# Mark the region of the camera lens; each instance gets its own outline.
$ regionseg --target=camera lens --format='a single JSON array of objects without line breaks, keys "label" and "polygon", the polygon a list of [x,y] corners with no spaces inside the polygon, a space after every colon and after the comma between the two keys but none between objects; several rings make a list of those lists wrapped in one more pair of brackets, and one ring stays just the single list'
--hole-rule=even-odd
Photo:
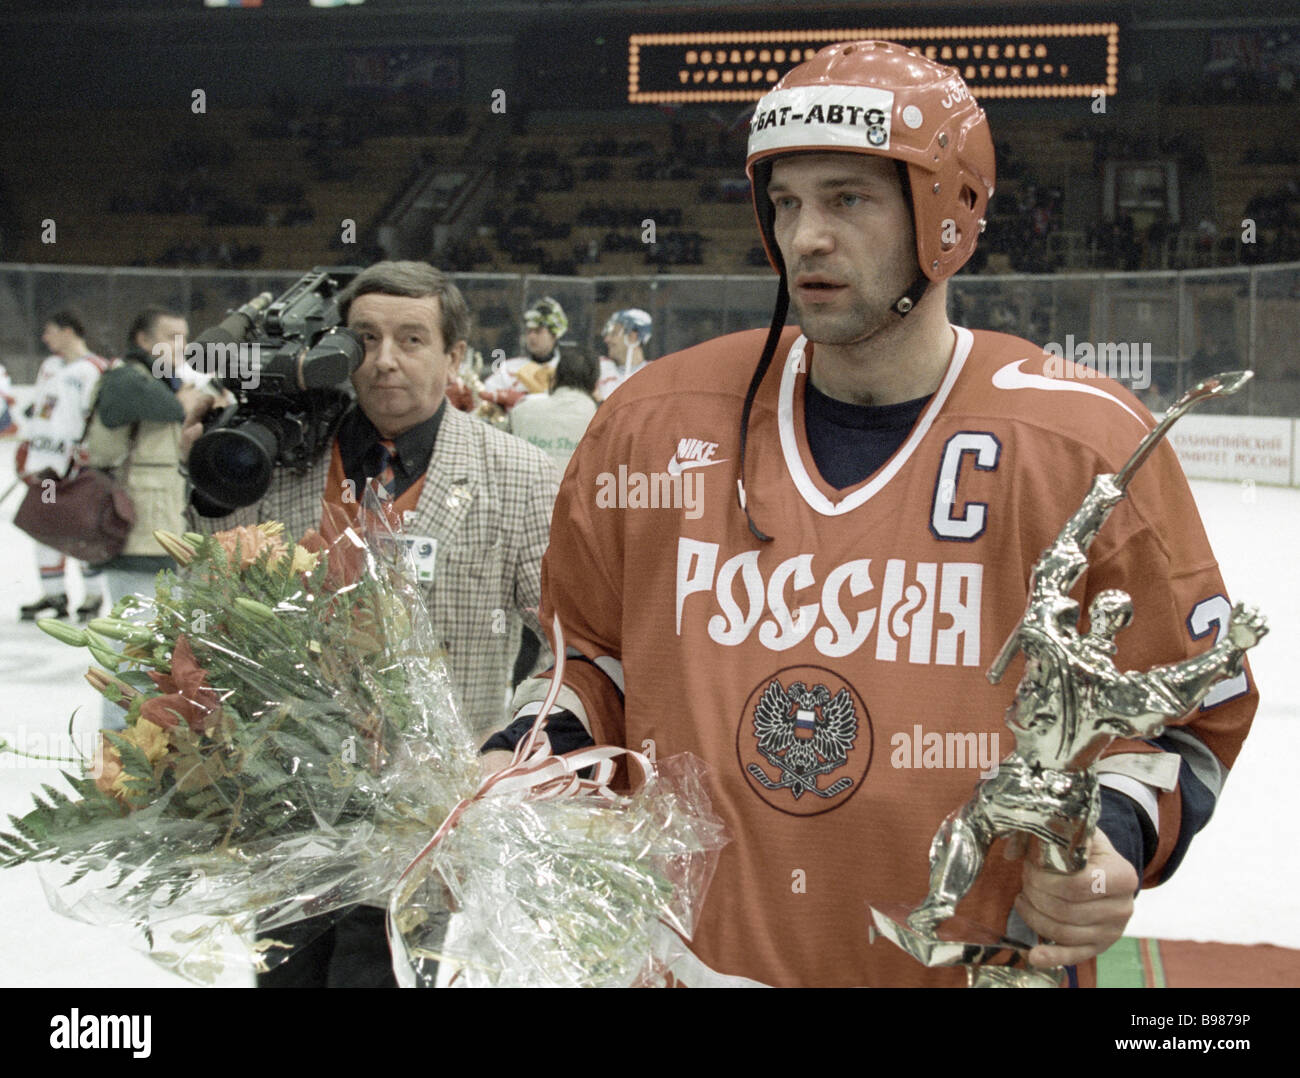
[{"label": "camera lens", "polygon": [[250,419],[237,426],[216,429],[203,434],[193,445],[189,459],[189,473],[195,488],[207,499],[232,510],[252,504],[262,498],[269,487],[274,464],[279,452],[279,435],[275,429],[258,419]]}]

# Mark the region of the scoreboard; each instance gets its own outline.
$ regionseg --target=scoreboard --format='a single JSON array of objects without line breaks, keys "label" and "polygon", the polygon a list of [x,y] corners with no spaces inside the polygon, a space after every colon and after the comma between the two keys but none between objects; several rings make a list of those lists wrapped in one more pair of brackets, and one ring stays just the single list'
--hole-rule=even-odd
[{"label": "scoreboard", "polygon": [[977,98],[1080,97],[1117,93],[1119,27],[1113,23],[904,28],[866,28],[799,31],[720,31],[696,33],[634,33],[628,38],[628,101],[632,103],[675,103],[755,100],[773,86],[784,72],[831,43],[869,39],[895,41],[929,58],[956,68]]}]

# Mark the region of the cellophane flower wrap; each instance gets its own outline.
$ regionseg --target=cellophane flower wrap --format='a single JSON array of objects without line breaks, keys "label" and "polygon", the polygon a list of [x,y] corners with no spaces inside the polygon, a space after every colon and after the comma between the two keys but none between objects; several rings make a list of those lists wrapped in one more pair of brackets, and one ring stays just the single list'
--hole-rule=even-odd
[{"label": "cellophane flower wrap", "polygon": [[[690,935],[725,834],[710,808],[698,759],[677,756],[658,769],[638,754],[604,746],[555,757],[539,722],[503,773],[482,779],[476,744],[455,703],[449,672],[393,512],[366,497],[370,509],[354,519],[327,505],[322,530],[292,539],[274,522],[206,536],[157,534],[181,568],[159,574],[154,598],[128,597],[83,631],[50,619],[41,627],[65,643],[87,647],[98,663],[86,676],[97,689],[126,707],[124,731],[104,733],[96,757],[64,775],[74,796],[51,786],[0,841],[0,867],[37,861],[52,908],[90,923],[125,926],[156,961],[197,983],[210,982],[238,961],[269,970],[311,939],[295,923],[359,903],[388,907],[395,970],[402,984],[424,986],[438,982],[465,985],[603,985],[664,983]],[[611,788],[616,756],[629,759],[620,793]]]},{"label": "cellophane flower wrap", "polygon": [[477,781],[477,752],[454,701],[448,670],[400,539],[383,513],[362,514],[357,524],[328,509],[333,525],[292,540],[277,523],[240,528],[211,537],[158,535],[182,567],[159,574],[154,598],[128,597],[83,631],[51,620],[41,626],[66,643],[86,645],[100,664],[86,676],[103,694],[126,705],[125,730],[103,733],[99,751],[78,775],[64,772],[75,797],[48,785],[35,808],[0,837],[0,865],[43,861],[42,880],[52,907],[81,920],[134,927],[154,959],[195,981],[209,980],[248,945],[259,970],[277,965],[292,949],[276,932],[287,924],[363,901],[382,906],[395,879],[428,835]]},{"label": "cellophane flower wrap", "polygon": [[[485,780],[474,796],[460,803],[404,875],[389,900],[389,933],[399,982],[409,986],[480,987],[646,987],[688,982],[678,972],[727,833],[710,808],[703,762],[689,754],[674,755],[656,766],[639,753],[604,746],[553,756],[539,722],[517,748],[510,766]],[[627,792],[616,792],[610,785],[618,756],[627,758]],[[563,665],[562,636],[557,639],[557,680]],[[455,912],[449,923],[438,916],[445,908]]]}]

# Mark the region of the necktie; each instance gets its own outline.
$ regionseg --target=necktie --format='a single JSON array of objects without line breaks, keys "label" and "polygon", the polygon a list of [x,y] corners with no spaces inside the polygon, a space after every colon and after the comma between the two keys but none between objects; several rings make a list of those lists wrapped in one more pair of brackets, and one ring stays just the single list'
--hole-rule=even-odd
[{"label": "necktie", "polygon": [[380,451],[379,470],[376,476],[379,485],[387,498],[393,498],[396,481],[394,463],[397,458],[397,451],[393,441],[386,439],[381,439],[379,443]]}]

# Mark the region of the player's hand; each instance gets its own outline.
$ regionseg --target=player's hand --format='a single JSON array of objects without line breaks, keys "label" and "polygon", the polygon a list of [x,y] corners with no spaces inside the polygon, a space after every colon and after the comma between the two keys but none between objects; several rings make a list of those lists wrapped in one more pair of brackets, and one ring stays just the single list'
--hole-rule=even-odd
[{"label": "player's hand", "polygon": [[1079,873],[1063,874],[1038,865],[1033,858],[1025,858],[1021,892],[1014,905],[1024,922],[1041,937],[1053,942],[1034,947],[1028,957],[1032,967],[1075,965],[1103,952],[1121,937],[1134,911],[1134,896],[1140,882],[1136,869],[1116,851],[1099,828],[1092,836],[1087,866]]},{"label": "player's hand", "polygon": [[1269,630],[1266,621],[1257,609],[1238,605],[1232,612],[1228,634],[1228,638],[1232,644],[1243,651],[1257,644]]}]

